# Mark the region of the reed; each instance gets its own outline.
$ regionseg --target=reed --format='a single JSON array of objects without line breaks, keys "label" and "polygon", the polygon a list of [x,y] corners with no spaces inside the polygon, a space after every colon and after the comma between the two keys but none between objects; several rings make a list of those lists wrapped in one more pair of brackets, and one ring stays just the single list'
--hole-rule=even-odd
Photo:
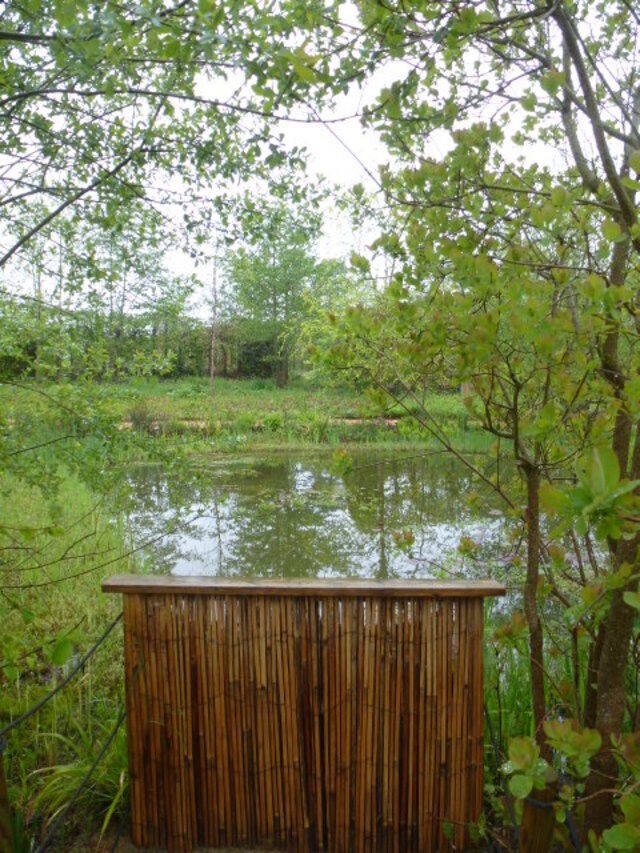
[{"label": "reed", "polygon": [[138,577],[113,579],[103,584],[106,591],[123,592],[133,841],[137,846],[189,850],[197,846],[270,845],[306,850],[431,850],[466,849],[469,825],[480,819],[483,769],[482,662],[483,596],[503,593],[498,584],[479,583],[235,582]]}]

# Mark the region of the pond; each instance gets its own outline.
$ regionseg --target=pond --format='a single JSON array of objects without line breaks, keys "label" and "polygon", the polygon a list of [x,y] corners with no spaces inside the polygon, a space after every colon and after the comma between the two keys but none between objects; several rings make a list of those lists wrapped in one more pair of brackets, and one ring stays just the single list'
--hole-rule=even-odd
[{"label": "pond", "polygon": [[[205,473],[192,482],[172,475],[155,466],[140,466],[131,471],[127,523],[133,547],[143,549],[145,571],[174,574],[273,577],[357,577],[383,579],[393,577],[443,577],[449,573],[487,576],[487,560],[498,555],[506,525],[498,498],[485,488],[484,494],[463,464],[440,454],[393,454],[372,449],[352,453],[353,469],[341,477],[333,471],[331,452],[304,455],[281,453],[265,457],[212,459]],[[473,559],[462,555],[469,550],[460,545],[473,542]],[[481,497],[471,505],[468,498],[472,493]]]}]

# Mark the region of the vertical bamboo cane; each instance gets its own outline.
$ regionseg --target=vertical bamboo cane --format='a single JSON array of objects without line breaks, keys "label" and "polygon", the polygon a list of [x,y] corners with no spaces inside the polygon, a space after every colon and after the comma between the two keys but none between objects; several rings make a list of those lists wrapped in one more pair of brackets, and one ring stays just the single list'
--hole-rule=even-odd
[{"label": "vertical bamboo cane", "polygon": [[210,618],[212,622],[212,640],[214,644],[214,652],[212,656],[211,674],[214,685],[214,709],[216,752],[216,783],[221,832],[220,842],[231,844],[234,822],[232,808],[232,796],[237,784],[236,766],[230,757],[233,743],[233,735],[228,726],[225,710],[230,704],[231,692],[227,693],[229,683],[228,660],[228,651],[225,640],[226,636],[226,624],[228,617],[226,598],[218,598],[213,600],[210,610]]},{"label": "vertical bamboo cane", "polygon": [[337,598],[335,602],[334,627],[336,651],[336,726],[338,734],[336,748],[336,789],[337,851],[345,851],[345,840],[346,828],[345,819],[344,770],[344,755],[346,732],[345,705],[344,698],[345,687],[344,683],[345,673],[344,659],[343,614],[344,601]]},{"label": "vertical bamboo cane", "polygon": [[439,698],[441,694],[441,665],[438,653],[438,640],[440,601],[432,600],[426,603],[430,612],[429,627],[429,664],[430,676],[428,706],[428,730],[429,758],[427,776],[427,798],[426,811],[428,823],[428,839],[429,849],[434,848],[437,842],[438,816],[438,788],[437,781],[439,753],[438,724],[440,714],[446,713],[446,709],[441,707]]},{"label": "vertical bamboo cane", "polygon": [[232,843],[246,844],[248,840],[248,820],[245,795],[246,772],[243,759],[242,721],[241,712],[239,662],[239,653],[236,624],[237,618],[235,597],[230,595],[225,597],[226,614],[224,628],[224,637],[228,677],[227,684],[228,693],[225,699],[225,706],[227,726],[230,734],[234,782],[233,807],[235,811],[235,819],[233,824]]},{"label": "vertical bamboo cane", "polygon": [[277,686],[276,653],[275,644],[277,640],[274,630],[273,615],[275,601],[271,598],[266,598],[264,610],[265,618],[265,655],[266,669],[265,676],[268,686],[268,715],[270,746],[270,775],[273,792],[273,814],[274,840],[276,844],[282,844],[281,831],[282,827],[283,805],[281,764],[282,760],[281,737],[277,700]]},{"label": "vertical bamboo cane", "polygon": [[211,717],[214,710],[212,688],[209,678],[210,645],[208,641],[208,629],[206,615],[207,603],[206,599],[192,596],[190,632],[193,657],[192,666],[193,685],[192,692],[194,722],[194,765],[197,829],[196,842],[212,845],[217,834],[216,830],[218,814],[215,802],[215,787],[213,779],[214,751],[211,736]]},{"label": "vertical bamboo cane", "polygon": [[150,837],[154,846],[160,846],[161,842],[160,821],[164,823],[163,816],[159,811],[159,806],[164,798],[157,784],[162,781],[163,766],[162,742],[164,731],[159,695],[159,684],[157,654],[158,642],[154,600],[147,597],[145,603],[145,622],[140,627],[145,661],[147,662],[145,684],[146,684],[145,699],[147,710],[149,753],[148,770],[146,774],[148,785],[145,798],[148,802],[151,825]]},{"label": "vertical bamboo cane", "polygon": [[415,727],[415,638],[416,600],[412,600],[407,603],[405,614],[405,641],[404,656],[407,661],[407,694],[408,698],[407,715],[407,742],[404,777],[407,781],[406,811],[407,817],[406,838],[405,849],[413,849],[416,842],[414,823],[414,795],[415,763],[414,759]]},{"label": "vertical bamboo cane", "polygon": [[282,776],[284,805],[283,820],[283,842],[288,843],[292,840],[294,807],[292,763],[290,745],[291,737],[290,730],[288,700],[288,657],[285,650],[288,639],[286,635],[286,622],[285,603],[284,599],[280,599],[274,606],[274,629],[276,637],[276,658],[278,681],[278,692],[279,722],[282,740],[283,767]]},{"label": "vertical bamboo cane", "polygon": [[289,678],[289,658],[288,649],[290,640],[288,630],[288,602],[283,597],[280,601],[278,620],[278,626],[280,633],[279,656],[279,668],[281,676],[280,689],[280,707],[282,718],[283,735],[282,740],[283,751],[286,816],[287,842],[291,843],[295,837],[295,776],[293,770],[293,748],[291,742],[292,735]]},{"label": "vertical bamboo cane", "polygon": [[289,641],[287,648],[289,675],[289,687],[290,721],[292,745],[293,771],[295,811],[295,841],[298,848],[305,833],[305,826],[302,781],[302,771],[300,757],[299,717],[297,709],[297,692],[298,684],[296,658],[296,630],[295,626],[298,606],[298,600],[291,598],[287,610],[287,630]]},{"label": "vertical bamboo cane", "polygon": [[391,650],[391,608],[388,601],[382,601],[381,606],[381,631],[383,631],[382,656],[382,672],[378,674],[382,682],[382,718],[381,722],[382,734],[382,798],[381,805],[382,811],[381,818],[383,837],[389,830],[391,823],[392,806],[390,794],[390,767],[393,760],[390,700]]},{"label": "vertical bamboo cane", "polygon": [[246,599],[243,603],[243,612],[246,607],[246,622],[243,626],[247,640],[246,647],[246,656],[243,662],[243,672],[248,684],[247,704],[248,732],[251,743],[250,759],[253,771],[251,798],[255,803],[255,839],[264,837],[266,830],[266,818],[267,808],[263,764],[264,748],[261,735],[262,721],[262,709],[259,679],[259,661],[260,657],[257,618],[258,599]]},{"label": "vertical bamboo cane", "polygon": [[320,668],[321,653],[318,626],[320,604],[316,601],[312,601],[309,608],[311,653],[311,671],[312,687],[311,698],[313,718],[313,737],[314,741],[313,752],[314,787],[316,800],[315,807],[316,838],[317,844],[321,850],[324,846],[324,820],[323,797],[322,752],[322,737],[323,715],[321,707],[322,695],[321,673]]},{"label": "vertical bamboo cane", "polygon": [[245,811],[247,822],[246,830],[248,843],[255,844],[257,836],[256,792],[255,769],[252,752],[253,741],[252,737],[251,714],[252,696],[249,680],[247,656],[248,656],[249,632],[247,621],[247,599],[237,595],[234,600],[235,617],[234,624],[237,653],[236,663],[239,692],[238,697],[238,715],[241,721],[241,749],[243,773],[243,790],[245,802]]},{"label": "vertical bamboo cane", "polygon": [[483,786],[482,782],[484,725],[483,716],[483,604],[482,599],[475,599],[472,604],[473,646],[473,697],[472,701],[473,711],[472,721],[474,732],[475,753],[473,762],[475,781],[475,796],[473,800],[471,819],[475,821],[479,819],[482,809]]},{"label": "vertical bamboo cane", "polygon": [[401,639],[403,630],[404,612],[404,603],[393,603],[392,637],[393,657],[393,674],[392,685],[395,680],[393,711],[391,719],[391,728],[393,740],[393,763],[392,767],[393,777],[393,833],[390,840],[393,844],[393,849],[396,853],[400,852],[400,799],[401,795],[400,768],[401,764],[400,753],[401,740],[400,735],[400,730],[402,723],[402,680],[404,659]]}]

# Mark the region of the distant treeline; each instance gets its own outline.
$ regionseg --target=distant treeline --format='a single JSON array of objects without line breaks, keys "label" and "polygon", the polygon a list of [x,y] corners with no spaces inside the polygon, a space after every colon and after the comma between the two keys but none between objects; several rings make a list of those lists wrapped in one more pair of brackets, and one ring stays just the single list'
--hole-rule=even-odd
[{"label": "distant treeline", "polygon": [[[126,313],[107,313],[90,309],[69,310],[25,297],[19,299],[0,297],[0,379],[47,378],[72,380],[86,375],[98,380],[115,380],[132,376],[160,376],[168,378],[211,375],[211,327],[206,322],[183,313],[164,315],[156,311],[136,314]],[[218,322],[215,329],[214,358],[214,375],[235,378],[277,376],[282,360],[278,355],[278,336],[271,325],[236,319]]]}]

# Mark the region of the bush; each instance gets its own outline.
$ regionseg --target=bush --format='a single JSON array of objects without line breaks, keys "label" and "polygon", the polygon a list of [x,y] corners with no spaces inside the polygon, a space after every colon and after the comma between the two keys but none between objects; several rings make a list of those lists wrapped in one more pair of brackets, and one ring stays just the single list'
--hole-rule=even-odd
[{"label": "bush", "polygon": [[136,402],[129,411],[128,418],[131,422],[135,430],[139,432],[150,432],[153,420],[152,414],[146,400],[143,399]]}]

